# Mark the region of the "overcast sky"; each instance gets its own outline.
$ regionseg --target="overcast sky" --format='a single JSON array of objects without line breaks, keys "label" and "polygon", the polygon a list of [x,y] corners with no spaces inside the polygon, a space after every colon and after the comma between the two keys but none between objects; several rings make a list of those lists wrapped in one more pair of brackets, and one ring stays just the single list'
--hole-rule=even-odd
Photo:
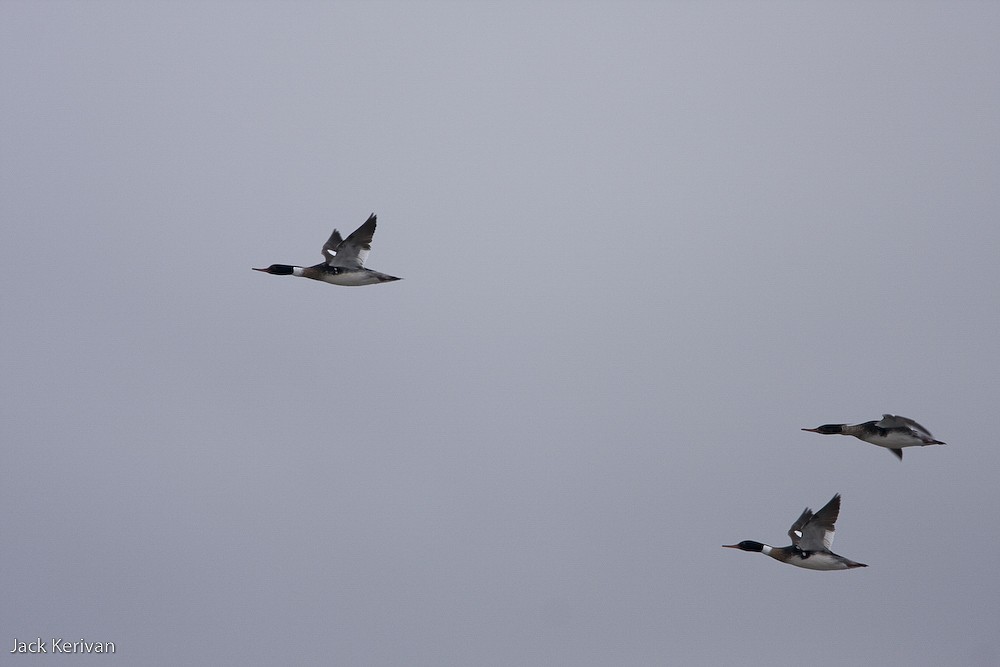
[{"label": "overcast sky", "polygon": [[[115,642],[116,656],[3,656],[10,665],[664,665],[668,664],[993,665],[1000,663],[1000,472],[996,422],[1000,376],[1000,5],[993,3],[480,3],[6,2],[0,4],[0,213],[3,484],[0,488],[0,652],[33,638]],[[870,567],[846,572],[811,572],[719,546],[748,538],[781,546],[803,507],[819,508],[837,491],[844,495],[834,551]],[[315,264],[332,227],[351,232],[374,210],[380,217],[368,266],[405,280],[355,289],[249,271],[272,263]],[[876,419],[885,411],[916,418],[949,445],[905,450],[905,459],[854,439],[803,433],[801,427]]]}]

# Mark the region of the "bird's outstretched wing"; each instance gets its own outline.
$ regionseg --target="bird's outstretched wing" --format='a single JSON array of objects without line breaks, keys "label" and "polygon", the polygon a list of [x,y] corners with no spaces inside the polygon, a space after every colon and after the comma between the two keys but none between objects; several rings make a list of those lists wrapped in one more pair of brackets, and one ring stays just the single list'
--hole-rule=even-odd
[{"label": "bird's outstretched wing", "polygon": [[791,539],[794,546],[799,547],[803,534],[803,529],[813,516],[811,509],[807,507],[800,516],[793,524],[787,533]]},{"label": "bird's outstretched wing", "polygon": [[840,505],[840,495],[836,494],[826,505],[814,514],[807,508],[792,526],[789,533],[794,545],[803,551],[818,551],[831,549],[833,543],[835,528],[835,523],[839,515]]},{"label": "bird's outstretched wing", "polygon": [[898,415],[883,414],[883,419],[877,422],[875,425],[881,428],[896,428],[903,427],[908,428],[913,431],[918,435],[933,439],[933,437],[927,429],[915,421]]},{"label": "bird's outstretched wing", "polygon": [[376,226],[376,215],[372,213],[367,221],[345,239],[342,239],[336,228],[323,248],[323,253],[328,265],[337,267],[358,269],[362,268],[370,250],[372,241]]},{"label": "bird's outstretched wing", "polygon": [[337,249],[343,241],[343,239],[337,229],[334,229],[330,237],[323,247],[322,252],[324,259],[328,262],[337,254]]}]

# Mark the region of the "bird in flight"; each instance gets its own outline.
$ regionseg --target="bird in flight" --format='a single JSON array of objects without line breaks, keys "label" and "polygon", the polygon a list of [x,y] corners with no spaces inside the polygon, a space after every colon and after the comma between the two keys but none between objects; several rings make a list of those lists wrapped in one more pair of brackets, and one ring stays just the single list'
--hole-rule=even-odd
[{"label": "bird in flight", "polygon": [[305,267],[282,264],[273,264],[266,268],[253,268],[253,270],[276,275],[290,275],[308,278],[342,286],[360,286],[400,280],[400,278],[365,268],[363,264],[371,249],[371,244],[376,226],[376,216],[373,212],[365,222],[344,240],[336,228],[322,248],[324,262],[310,267]]},{"label": "bird in flight", "polygon": [[819,570],[842,570],[868,566],[866,564],[855,562],[830,551],[833,541],[835,529],[834,525],[839,515],[841,497],[838,492],[825,506],[815,513],[807,507],[791,527],[788,533],[792,540],[792,545],[785,547],[775,547],[755,541],[742,541],[737,544],[722,546],[753,552],[760,552],[781,562],[808,569]]},{"label": "bird in flight", "polygon": [[883,419],[854,425],[842,424],[828,424],[813,428],[802,428],[803,431],[825,434],[836,434],[852,436],[866,442],[888,449],[902,461],[904,447],[946,444],[933,438],[928,430],[913,420],[896,415],[883,414]]}]

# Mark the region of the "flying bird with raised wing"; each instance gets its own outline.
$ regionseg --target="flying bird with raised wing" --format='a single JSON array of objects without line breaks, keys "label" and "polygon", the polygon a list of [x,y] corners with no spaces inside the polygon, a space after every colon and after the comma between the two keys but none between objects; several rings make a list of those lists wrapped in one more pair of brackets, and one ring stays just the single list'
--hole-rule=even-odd
[{"label": "flying bird with raised wing", "polygon": [[365,268],[363,264],[371,249],[371,244],[376,226],[376,216],[373,212],[365,223],[343,240],[336,228],[322,248],[324,263],[308,267],[280,264],[273,264],[266,268],[253,268],[253,270],[276,275],[290,275],[308,278],[342,286],[360,286],[400,280],[400,278]]},{"label": "flying bird with raised wing", "polygon": [[792,545],[787,547],[775,547],[755,541],[742,541],[737,544],[722,546],[752,552],[760,552],[781,562],[812,570],[842,570],[868,566],[866,564],[855,562],[830,551],[833,543],[836,522],[839,514],[841,497],[838,492],[825,506],[815,513],[807,507],[791,527],[788,533],[792,540]]}]

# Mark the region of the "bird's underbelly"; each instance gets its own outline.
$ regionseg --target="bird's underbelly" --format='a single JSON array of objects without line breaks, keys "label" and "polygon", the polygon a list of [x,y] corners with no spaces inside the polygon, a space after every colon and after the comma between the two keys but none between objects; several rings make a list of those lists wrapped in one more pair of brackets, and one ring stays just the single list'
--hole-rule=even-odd
[{"label": "bird's underbelly", "polygon": [[802,568],[817,570],[839,570],[848,569],[847,565],[825,553],[812,553],[806,558],[797,556],[789,560],[789,563]]},{"label": "bird's underbelly", "polygon": [[332,284],[343,286],[357,286],[368,285],[383,282],[378,273],[366,270],[353,270],[349,271],[341,270],[336,273],[329,272],[322,275],[319,279]]},{"label": "bird's underbelly", "polygon": [[872,436],[864,439],[865,441],[878,446],[889,448],[900,448],[912,446],[919,446],[923,444],[921,440],[910,435],[904,434],[895,434],[891,433],[885,436]]}]

